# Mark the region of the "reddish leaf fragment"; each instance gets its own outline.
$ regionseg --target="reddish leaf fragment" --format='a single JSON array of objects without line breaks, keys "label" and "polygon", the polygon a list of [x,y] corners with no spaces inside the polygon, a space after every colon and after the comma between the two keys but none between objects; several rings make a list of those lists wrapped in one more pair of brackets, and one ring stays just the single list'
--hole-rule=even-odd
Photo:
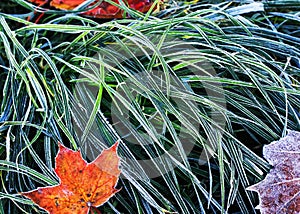
[{"label": "reddish leaf fragment", "polygon": [[[97,18],[121,18],[122,16],[123,11],[122,10],[121,11],[119,7],[115,6],[103,1],[100,5],[93,9],[82,13],[84,15],[91,16]],[[114,2],[119,3],[119,1],[117,0],[113,0]]]},{"label": "reddish leaf fragment", "polygon": [[67,10],[71,10],[78,6],[86,0],[52,0],[50,3],[50,5],[58,9]]},{"label": "reddish leaf fragment", "polygon": [[[97,18],[122,18],[123,16],[124,11],[120,9],[120,8],[109,3],[101,0],[101,1],[100,5],[88,11],[81,13],[84,15],[91,16]],[[75,8],[85,1],[86,0],[29,0],[29,1],[37,4],[40,5],[47,3],[48,1],[50,2],[50,6],[63,10],[71,10]],[[137,10],[141,12],[147,12],[150,8],[152,4],[153,3],[149,0],[130,0],[126,1],[127,0],[123,1],[126,3],[129,8]],[[99,0],[95,0],[89,7],[90,7],[99,2]],[[119,0],[112,0],[116,3],[119,4]]]},{"label": "reddish leaf fragment", "polygon": [[254,185],[247,188],[249,190],[258,192],[260,199],[260,203],[257,208],[260,209],[262,214],[300,214],[300,132],[294,131],[289,131],[287,136],[264,147],[263,152],[264,156],[272,166],[274,166],[264,180]]},{"label": "reddish leaf fragment", "polygon": [[38,5],[42,5],[46,4],[49,0],[27,0],[30,2],[34,3]]},{"label": "reddish leaf fragment", "polygon": [[60,180],[60,184],[56,186],[44,187],[28,192],[20,193],[26,197],[29,198],[50,214],[68,214],[72,213],[77,214],[86,214],[90,211],[95,211],[95,208],[103,204],[118,191],[115,187],[120,174],[119,165],[119,158],[117,154],[117,150],[118,142],[110,148],[105,150],[91,163],[87,163],[82,157],[79,151],[73,151],[59,144],[59,151],[55,159],[56,163],[55,171]]}]

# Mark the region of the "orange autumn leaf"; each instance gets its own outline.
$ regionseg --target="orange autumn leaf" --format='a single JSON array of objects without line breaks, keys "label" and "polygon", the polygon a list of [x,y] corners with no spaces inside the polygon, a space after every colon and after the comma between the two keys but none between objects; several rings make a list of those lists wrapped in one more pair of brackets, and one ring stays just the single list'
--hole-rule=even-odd
[{"label": "orange autumn leaf", "polygon": [[[99,6],[91,10],[84,12],[83,15],[91,16],[97,18],[122,18],[123,16],[124,11],[119,8],[120,7],[115,6],[103,1]],[[128,0],[127,2],[127,6],[132,9],[134,9],[141,12],[147,12],[150,8],[152,5],[151,1],[147,0],[141,0],[143,1],[137,0]],[[114,2],[119,3],[119,1],[117,0],[113,0]]]},{"label": "orange autumn leaf", "polygon": [[110,148],[105,150],[91,163],[87,163],[82,157],[79,151],[73,151],[59,144],[59,151],[55,159],[56,162],[55,171],[57,175],[60,179],[60,183],[56,186],[42,187],[32,191],[21,193],[24,196],[32,200],[41,208],[52,214],[68,214],[72,213],[77,214],[86,214],[90,211],[97,212],[96,208],[104,203],[118,191],[115,187],[120,174],[119,165],[119,158],[117,154],[117,150],[118,142]]},{"label": "orange autumn leaf", "polygon": [[[82,13],[84,15],[91,16],[97,18],[122,18],[123,16],[124,11],[120,9],[120,8],[102,0],[101,1],[99,5],[92,9]],[[50,6],[63,10],[71,10],[75,8],[85,1],[86,0],[29,0],[29,1],[39,5],[42,5],[48,2],[50,2]],[[126,0],[128,1],[124,1],[127,5],[129,8],[137,10],[141,12],[147,12],[150,8],[152,4],[153,3],[149,0]],[[91,7],[98,2],[100,0],[96,0],[90,5]],[[116,3],[119,4],[119,0],[112,0]]]},{"label": "orange autumn leaf", "polygon": [[258,192],[260,199],[260,203],[257,208],[259,208],[262,214],[300,214],[300,132],[290,130],[287,136],[264,147],[263,152],[264,156],[273,167],[264,180],[254,185],[247,188],[249,190]]},{"label": "orange autumn leaf", "polygon": [[50,3],[50,5],[58,9],[69,10],[73,9],[78,6],[86,0],[52,0]]},{"label": "orange autumn leaf", "polygon": [[29,2],[32,2],[40,6],[41,5],[43,5],[47,3],[49,1],[47,0],[29,0]]}]

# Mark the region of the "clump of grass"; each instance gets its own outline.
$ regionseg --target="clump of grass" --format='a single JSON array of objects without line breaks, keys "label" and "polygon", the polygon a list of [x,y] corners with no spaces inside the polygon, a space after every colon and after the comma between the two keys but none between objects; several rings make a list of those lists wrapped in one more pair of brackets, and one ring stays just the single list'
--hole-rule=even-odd
[{"label": "clump of grass", "polygon": [[[221,3],[213,5],[210,1],[182,2],[169,2],[166,10],[152,16],[132,12],[132,18],[120,20],[96,20],[74,14],[66,14],[50,11],[36,24],[25,20],[22,14],[15,15],[14,7],[6,8],[0,15],[1,78],[0,131],[1,202],[0,209],[2,213],[42,212],[28,200],[21,197],[18,192],[31,190],[39,186],[54,185],[59,181],[53,170],[58,141],[74,149],[82,148],[86,159],[91,160],[104,148],[118,140],[121,141],[119,153],[123,157],[121,186],[122,190],[105,205],[100,208],[104,213],[166,213],[170,212],[187,213],[254,213],[258,197],[251,192],[245,191],[246,187],[262,179],[269,169],[268,163],[261,158],[261,149],[263,145],[284,135],[287,129],[299,129],[299,47],[298,30],[299,21],[293,11],[265,11],[263,4],[255,4],[259,11],[253,11],[253,5]],[[33,6],[22,0],[17,0],[26,15]]]}]

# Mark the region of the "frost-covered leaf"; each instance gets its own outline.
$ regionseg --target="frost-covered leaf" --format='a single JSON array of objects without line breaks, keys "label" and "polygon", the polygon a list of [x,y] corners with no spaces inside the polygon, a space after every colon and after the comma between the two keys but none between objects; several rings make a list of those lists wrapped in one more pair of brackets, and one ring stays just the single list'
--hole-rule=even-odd
[{"label": "frost-covered leaf", "polygon": [[264,147],[263,152],[264,156],[273,167],[264,180],[252,186],[247,189],[258,192],[260,199],[260,203],[257,208],[260,209],[262,214],[300,214],[300,132],[294,131],[289,131],[287,136]]}]

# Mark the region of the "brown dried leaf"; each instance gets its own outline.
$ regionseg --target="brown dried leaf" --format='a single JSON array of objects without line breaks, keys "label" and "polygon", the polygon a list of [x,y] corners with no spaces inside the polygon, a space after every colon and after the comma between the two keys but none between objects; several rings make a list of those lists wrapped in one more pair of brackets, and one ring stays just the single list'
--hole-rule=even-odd
[{"label": "brown dried leaf", "polygon": [[262,214],[300,214],[300,132],[294,131],[288,131],[287,136],[264,147],[263,152],[264,156],[273,167],[264,180],[254,185],[247,188],[249,190],[258,192],[260,199],[260,203],[257,208],[260,209]]}]

